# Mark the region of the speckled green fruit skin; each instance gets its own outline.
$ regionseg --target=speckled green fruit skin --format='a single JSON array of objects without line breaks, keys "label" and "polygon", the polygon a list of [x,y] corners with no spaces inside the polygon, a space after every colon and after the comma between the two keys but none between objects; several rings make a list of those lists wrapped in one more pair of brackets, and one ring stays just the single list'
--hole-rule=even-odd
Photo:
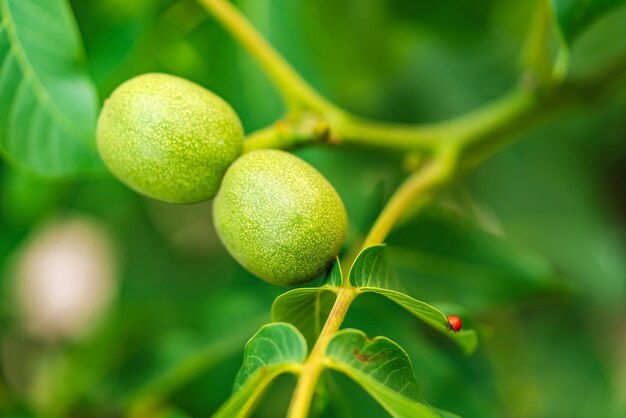
[{"label": "speckled green fruit skin", "polygon": [[319,276],[327,268],[338,253],[345,239],[347,230],[347,215],[341,199],[331,184],[314,168],[302,160],[286,152],[275,150],[259,150],[243,155],[227,171],[214,202],[214,221],[219,236],[233,257],[252,273],[273,284],[292,285],[301,283]]},{"label": "speckled green fruit skin", "polygon": [[228,103],[205,88],[182,78],[165,74],[150,73],[135,77],[119,86],[105,103],[100,115],[97,128],[97,142],[100,155],[111,172],[123,182],[138,192],[155,199],[172,203],[191,203],[210,199],[216,194],[226,169],[242,153],[243,139],[243,130],[238,116]]}]

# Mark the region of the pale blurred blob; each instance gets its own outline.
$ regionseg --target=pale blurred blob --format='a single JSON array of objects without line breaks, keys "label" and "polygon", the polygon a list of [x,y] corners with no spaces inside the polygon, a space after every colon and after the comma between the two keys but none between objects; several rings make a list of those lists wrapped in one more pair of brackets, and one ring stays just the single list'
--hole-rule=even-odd
[{"label": "pale blurred blob", "polygon": [[46,339],[78,339],[88,333],[95,325],[111,302],[117,290],[116,266],[112,242],[104,229],[96,222],[87,218],[71,218],[58,221],[34,232],[31,238],[25,244],[18,255],[15,272],[15,286],[18,309],[26,332],[34,336]]},{"label": "pale blurred blob", "polygon": [[208,201],[194,204],[182,205],[174,205],[153,201],[146,201],[148,213],[154,227],[178,249],[188,255],[199,257],[205,257],[216,253],[223,254],[225,250],[217,237],[213,223],[212,210],[212,202]]}]

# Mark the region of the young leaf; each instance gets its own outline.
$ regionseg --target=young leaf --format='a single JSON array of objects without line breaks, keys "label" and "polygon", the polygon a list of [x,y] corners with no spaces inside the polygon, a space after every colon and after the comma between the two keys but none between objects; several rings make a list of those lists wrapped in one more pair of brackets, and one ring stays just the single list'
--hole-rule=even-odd
[{"label": "young leaf", "polygon": [[0,0],[0,151],[11,160],[35,173],[50,177],[59,177],[99,171],[103,167],[95,149],[94,140],[94,130],[98,109],[98,100],[96,90],[84,68],[84,56],[77,27],[66,0]]},{"label": "young leaf", "polygon": [[235,379],[234,392],[230,399],[214,414],[214,418],[239,418],[248,416],[259,399],[273,379],[282,373],[295,371],[299,364],[305,360],[307,353],[307,346],[304,338],[293,325],[285,323],[272,323],[264,326],[249,340],[244,350],[244,357],[242,366]]},{"label": "young leaf", "polygon": [[604,14],[617,7],[626,5],[626,0],[551,0],[558,29],[566,45],[571,46],[571,44],[578,35],[583,32],[586,27],[599,17]]},{"label": "young leaf", "polygon": [[439,310],[428,304],[413,298],[401,292],[389,288],[394,279],[393,273],[389,266],[386,255],[385,245],[377,245],[364,249],[358,256],[350,272],[350,280],[352,285],[359,288],[359,292],[367,292],[376,293],[386,297],[396,303],[434,328],[448,336],[468,354],[474,351],[477,345],[477,336],[475,330],[463,330],[459,332],[450,331],[447,316]]},{"label": "young leaf", "polygon": [[313,346],[319,335],[326,319],[331,311],[335,298],[334,292],[324,287],[318,288],[301,288],[292,290],[285,293],[276,298],[272,306],[272,320],[276,322],[287,322],[292,324],[300,331],[307,341],[308,346]]},{"label": "young leaf", "polygon": [[346,329],[337,333],[330,342],[326,350],[327,367],[344,373],[360,385],[394,417],[411,418],[433,418],[441,416],[435,410],[424,404],[411,363],[405,351],[394,342],[385,337],[377,337],[370,340],[362,331]]},{"label": "young leaf", "polygon": [[385,251],[385,244],[368,247],[361,252],[351,267],[349,274],[349,279],[352,286],[357,287],[371,287],[392,288],[396,286],[395,276],[389,265]]}]

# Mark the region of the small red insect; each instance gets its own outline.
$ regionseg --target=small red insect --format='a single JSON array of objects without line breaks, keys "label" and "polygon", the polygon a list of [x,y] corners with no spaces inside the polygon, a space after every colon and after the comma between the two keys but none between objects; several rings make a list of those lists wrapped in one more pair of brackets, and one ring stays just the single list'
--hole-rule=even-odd
[{"label": "small red insect", "polygon": [[462,323],[461,319],[457,316],[453,315],[451,315],[447,317],[450,329],[455,330],[453,331],[458,332],[462,327]]}]

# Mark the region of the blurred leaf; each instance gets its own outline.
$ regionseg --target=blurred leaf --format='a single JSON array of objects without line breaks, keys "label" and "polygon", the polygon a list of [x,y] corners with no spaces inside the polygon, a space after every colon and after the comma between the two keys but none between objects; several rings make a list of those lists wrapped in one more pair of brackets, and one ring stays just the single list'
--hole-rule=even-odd
[{"label": "blurred leaf", "polygon": [[159,414],[157,418],[190,418],[190,416],[179,409],[177,408],[170,408]]},{"label": "blurred leaf", "polygon": [[[620,209],[618,197],[623,187],[623,175],[611,172],[611,167],[624,167],[623,159],[626,152],[624,137],[624,110],[626,106],[626,96],[610,107],[608,103],[591,111],[584,109],[568,114],[492,159],[473,174],[472,184],[477,195],[498,213],[507,236],[507,244],[493,250],[500,254],[511,249],[519,264],[517,271],[508,267],[498,282],[492,278],[475,284],[485,284],[482,296],[471,287],[458,280],[455,285],[449,286],[448,299],[468,305],[489,301],[486,297],[504,302],[511,297],[520,298],[534,290],[522,284],[533,285],[531,280],[519,281],[526,275],[529,279],[540,273],[540,258],[548,258],[559,280],[553,282],[584,295],[585,302],[608,308],[609,304],[623,306],[626,294],[626,253],[623,229],[624,211]],[[425,238],[421,240],[423,247],[446,247],[434,235],[430,244]],[[538,257],[523,247],[512,245],[515,241],[540,253],[543,257]],[[418,235],[436,231],[431,228],[423,227],[415,231]],[[444,287],[439,284],[437,299],[443,299]],[[537,280],[535,285],[546,286],[546,280]],[[434,283],[439,277],[424,277]],[[526,169],[532,160],[533,170]],[[488,262],[489,270],[493,269],[493,262]],[[420,282],[425,278],[420,276],[415,282]],[[462,301],[470,296],[473,301]]]},{"label": "blurred leaf", "polygon": [[473,330],[463,330],[459,332],[451,332],[446,315],[432,306],[398,291],[389,289],[389,284],[393,282],[394,276],[387,259],[385,244],[365,248],[359,255],[350,271],[350,280],[353,286],[358,287],[360,292],[367,292],[376,293],[386,297],[416,316],[440,332],[448,336],[468,354],[474,351],[477,345],[477,333]]},{"label": "blurred leaf", "polygon": [[[38,416],[35,412],[28,408],[24,405],[12,405],[10,404],[5,406],[4,404],[0,402],[0,415],[4,418],[38,418]],[[0,398],[0,401],[4,401],[4,399]]]},{"label": "blurred leaf", "polygon": [[433,408],[439,415],[442,418],[460,418],[459,416],[455,414],[448,411],[442,410],[437,408]]},{"label": "blurred leaf", "polygon": [[301,363],[305,360],[307,353],[307,347],[305,339],[294,326],[286,323],[272,323],[264,326],[252,337],[245,347],[243,364],[235,380],[234,392],[230,399],[218,410],[214,416],[228,418],[245,416],[249,413],[272,380],[279,375],[293,370],[294,365]]},{"label": "blurred leaf", "polygon": [[29,227],[33,225],[42,214],[52,210],[58,199],[59,192],[54,183],[43,180],[40,178],[18,170],[7,171],[5,176],[0,177],[0,207],[4,216],[8,222],[13,228],[20,227]]},{"label": "blurred leaf", "polygon": [[347,329],[338,332],[331,340],[326,350],[326,355],[328,359],[328,366],[347,375],[359,384],[393,416],[410,418],[435,417],[439,416],[435,411],[424,404],[410,360],[404,350],[392,341],[385,337],[377,337],[370,340],[362,331]]},{"label": "blurred leaf", "polygon": [[[580,333],[592,321],[594,331],[614,335],[621,333],[613,319],[606,311],[600,312],[584,301],[584,297],[529,301],[520,308],[495,311],[490,320],[498,333],[485,342],[486,351],[489,355],[490,373],[499,393],[501,409],[494,417],[516,416],[521,410],[528,417],[556,417],[581,418],[594,417],[621,418],[624,414],[616,414],[615,407],[619,404],[618,397],[624,392],[616,387],[614,382],[616,358],[612,358],[610,351],[624,353],[618,340],[601,341]],[[570,402],[583,397],[585,402]],[[586,309],[580,309],[581,303]]]},{"label": "blurred leaf", "polygon": [[237,327],[227,334],[220,335],[218,339],[210,342],[196,351],[186,353],[184,358],[169,369],[154,378],[145,386],[135,393],[131,394],[129,401],[132,405],[132,411],[131,416],[146,416],[156,409],[156,407],[174,392],[200,375],[205,374],[227,358],[242,345],[242,333],[248,331],[247,327]]},{"label": "blurred leaf", "polygon": [[552,0],[552,4],[556,19],[557,27],[563,38],[563,41],[569,46],[579,34],[583,32],[590,24],[604,14],[617,7],[626,5],[626,1],[622,0]]},{"label": "blurred leaf", "polygon": [[38,174],[51,177],[59,177],[99,171],[103,168],[94,146],[94,130],[98,109],[98,100],[95,88],[84,70],[84,57],[76,24],[65,0],[38,1],[34,0],[0,0],[0,64],[0,147],[10,160]]},{"label": "blurred leaf", "polygon": [[550,266],[543,257],[504,238],[484,231],[468,220],[447,210],[427,210],[417,218],[401,226],[390,235],[387,248],[391,264],[405,286],[419,292],[420,297],[430,302],[447,301],[467,306],[474,309],[483,309],[494,305],[508,302],[553,286],[550,280],[552,273]]},{"label": "blurred leaf", "polygon": [[553,33],[551,30],[552,21],[549,0],[538,0],[535,9],[522,53],[522,65],[524,70],[530,71],[533,77],[536,77],[536,81],[543,83],[549,80],[552,75],[552,53],[550,40]]},{"label": "blurred leaf", "polygon": [[330,406],[332,402],[331,395],[329,389],[329,383],[327,378],[322,377],[321,376],[316,385],[315,392],[312,402],[311,407],[311,416],[318,416],[324,413]]}]

